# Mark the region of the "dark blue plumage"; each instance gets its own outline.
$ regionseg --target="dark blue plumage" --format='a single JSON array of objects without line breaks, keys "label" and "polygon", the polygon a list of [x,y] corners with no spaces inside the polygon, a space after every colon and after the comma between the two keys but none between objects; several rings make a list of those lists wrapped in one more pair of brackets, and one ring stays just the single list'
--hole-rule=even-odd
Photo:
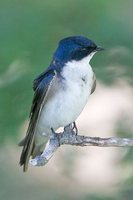
[{"label": "dark blue plumage", "polygon": [[57,49],[54,55],[53,59],[57,60],[61,60],[64,63],[73,60],[77,60],[77,61],[82,59],[82,58],[86,56],[95,50],[96,50],[97,47],[95,43],[87,38],[86,38],[82,36],[75,36],[73,37],[69,37],[64,39],[60,41]]}]

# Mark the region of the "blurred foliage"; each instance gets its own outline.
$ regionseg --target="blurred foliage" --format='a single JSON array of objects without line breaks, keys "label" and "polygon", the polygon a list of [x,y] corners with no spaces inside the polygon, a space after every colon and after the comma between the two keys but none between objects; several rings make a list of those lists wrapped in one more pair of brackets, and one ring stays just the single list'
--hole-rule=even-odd
[{"label": "blurred foliage", "polygon": [[[0,106],[0,139],[1,145],[8,138],[14,140],[19,134],[21,125],[27,118],[30,108],[33,93],[31,89],[33,79],[49,65],[52,54],[56,47],[59,40],[62,38],[73,35],[83,35],[88,37],[95,41],[99,45],[104,47],[106,51],[96,55],[92,62],[96,76],[107,84],[110,84],[119,77],[128,78],[132,84],[133,68],[132,69],[133,58],[133,41],[132,37],[133,33],[133,27],[132,22],[133,14],[132,10],[133,4],[133,0],[114,0],[110,1],[104,0],[69,0],[65,1],[59,0],[37,0],[39,1],[31,0],[0,0]],[[132,199],[133,193],[132,188],[121,192],[119,197],[103,197],[89,196],[84,199],[99,200],[106,199],[111,200],[116,198],[121,200],[128,199]],[[9,181],[14,182],[12,179],[2,176],[3,172],[1,170],[1,177],[3,177],[3,182],[1,190],[3,195],[7,195],[5,199],[9,199],[11,191],[11,188],[7,188]],[[19,188],[18,193],[23,196],[26,191],[22,190],[20,191],[24,186],[16,184],[14,188]],[[42,188],[39,191],[39,187],[34,191],[33,187],[29,188],[29,192],[36,195],[35,196],[37,200],[37,195]],[[59,197],[57,193],[54,198],[48,194],[48,199],[69,199],[63,196]],[[14,200],[17,195],[14,190]],[[30,193],[28,199],[33,199]],[[130,183],[133,183],[133,178],[131,177]],[[43,200],[43,195],[39,198]],[[0,198],[5,197],[1,194]],[[18,199],[24,199],[22,196]],[[6,170],[3,174],[7,174]],[[118,70],[115,69],[116,66]]]}]

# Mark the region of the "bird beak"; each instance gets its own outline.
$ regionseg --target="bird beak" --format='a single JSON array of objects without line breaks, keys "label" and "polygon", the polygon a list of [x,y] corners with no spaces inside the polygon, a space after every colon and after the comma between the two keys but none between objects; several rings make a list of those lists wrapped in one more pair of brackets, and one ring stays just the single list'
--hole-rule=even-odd
[{"label": "bird beak", "polygon": [[103,51],[105,49],[101,47],[98,47],[94,50],[99,51]]}]

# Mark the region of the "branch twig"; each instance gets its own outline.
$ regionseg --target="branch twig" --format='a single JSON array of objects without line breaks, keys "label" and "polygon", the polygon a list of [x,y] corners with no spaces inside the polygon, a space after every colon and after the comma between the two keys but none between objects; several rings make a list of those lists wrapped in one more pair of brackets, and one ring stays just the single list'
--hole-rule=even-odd
[{"label": "branch twig", "polygon": [[77,135],[71,130],[69,129],[65,129],[64,132],[60,133],[53,133],[50,138],[43,153],[35,158],[30,160],[30,164],[31,164],[34,166],[44,166],[50,159],[54,154],[57,149],[62,145],[70,145],[81,146],[81,147],[85,146],[89,146],[108,147],[133,147],[133,138],[121,138],[113,137],[107,138],[93,137]]}]

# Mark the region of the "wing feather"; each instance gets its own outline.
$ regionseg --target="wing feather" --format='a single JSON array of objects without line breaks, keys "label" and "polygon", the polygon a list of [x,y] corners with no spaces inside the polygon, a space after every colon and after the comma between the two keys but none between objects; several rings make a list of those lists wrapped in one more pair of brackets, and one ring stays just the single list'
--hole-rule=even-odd
[{"label": "wing feather", "polygon": [[20,159],[20,165],[23,165],[23,171],[27,171],[29,160],[34,148],[34,144],[36,132],[37,125],[39,120],[42,109],[45,104],[47,96],[54,80],[55,80],[56,76],[56,71],[51,70],[49,71],[42,75],[42,73],[34,82],[34,83],[33,87],[35,91],[34,95],[31,109],[30,114],[30,120],[26,135],[25,139],[20,142],[20,145],[23,146],[23,147]]}]

